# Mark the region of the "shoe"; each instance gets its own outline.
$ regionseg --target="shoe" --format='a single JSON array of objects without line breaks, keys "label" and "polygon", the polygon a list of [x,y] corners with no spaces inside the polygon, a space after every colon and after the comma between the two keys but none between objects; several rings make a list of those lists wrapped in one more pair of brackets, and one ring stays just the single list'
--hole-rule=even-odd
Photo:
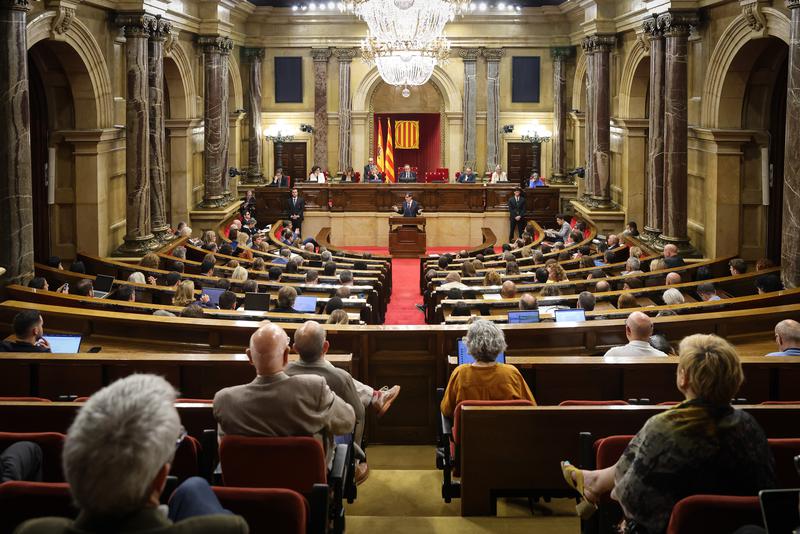
[{"label": "shoe", "polygon": [[358,462],[355,467],[355,482],[357,486],[362,484],[369,476],[369,468],[367,462]]},{"label": "shoe", "polygon": [[[581,495],[576,507],[576,511],[581,519],[586,520],[590,518],[597,510],[597,505],[588,501],[584,493],[585,490],[583,472],[579,469],[572,465],[567,461],[561,461],[562,474],[567,484]],[[576,474],[573,480],[573,474]]]},{"label": "shoe", "polygon": [[389,388],[385,386],[379,391],[379,394],[373,404],[374,408],[377,413],[377,417],[382,417],[388,410],[399,394],[401,387],[398,385],[394,385],[393,387]]},{"label": "shoe", "polygon": [[425,313],[425,306],[422,304],[415,304],[415,306],[420,312]]}]

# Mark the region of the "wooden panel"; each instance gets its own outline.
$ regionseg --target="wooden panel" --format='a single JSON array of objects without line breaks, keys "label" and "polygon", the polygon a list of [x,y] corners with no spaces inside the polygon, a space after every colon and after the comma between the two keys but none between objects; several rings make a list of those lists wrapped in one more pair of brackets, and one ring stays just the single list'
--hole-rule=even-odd
[{"label": "wooden panel", "polygon": [[507,155],[508,167],[507,176],[509,181],[519,185],[522,181],[527,180],[531,173],[533,166],[533,147],[531,143],[525,142],[509,142],[507,146]]},{"label": "wooden panel", "polygon": [[9,397],[16,396],[33,396],[33,385],[31,382],[31,367],[29,363],[22,361],[15,361],[0,361],[0,396],[5,396]]},{"label": "wooden panel", "polygon": [[62,395],[89,396],[104,386],[102,367],[100,364],[72,362],[55,362],[53,363],[39,363],[38,368],[38,391],[35,395],[51,399],[56,399]]}]

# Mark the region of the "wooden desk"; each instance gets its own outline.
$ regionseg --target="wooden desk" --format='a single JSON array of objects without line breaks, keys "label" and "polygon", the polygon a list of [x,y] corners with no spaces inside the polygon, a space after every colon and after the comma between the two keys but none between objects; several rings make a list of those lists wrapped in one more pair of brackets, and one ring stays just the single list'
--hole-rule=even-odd
[{"label": "wooden desk", "polygon": [[389,218],[389,249],[390,253],[393,257],[406,258],[417,258],[426,253],[425,217],[402,217],[398,216]]}]

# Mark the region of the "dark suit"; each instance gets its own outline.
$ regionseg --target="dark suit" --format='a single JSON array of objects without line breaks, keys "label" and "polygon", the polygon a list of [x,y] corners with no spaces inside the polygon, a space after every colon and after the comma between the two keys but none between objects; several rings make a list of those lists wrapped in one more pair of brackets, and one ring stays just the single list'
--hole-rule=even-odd
[{"label": "dark suit", "polygon": [[274,181],[274,177],[270,185],[274,187],[289,187],[288,178],[286,175],[282,175],[279,179],[278,181]]},{"label": "dark suit", "polygon": [[685,262],[681,256],[673,256],[668,258],[664,258],[664,263],[667,268],[674,268],[684,266]]},{"label": "dark suit", "polygon": [[476,181],[476,174],[474,173],[469,174],[463,173],[457,178],[457,182],[462,183],[475,183]]},{"label": "dark suit", "polygon": [[416,217],[421,209],[421,207],[416,200],[412,200],[410,207],[405,200],[402,205],[397,211],[405,217]]},{"label": "dark suit", "polygon": [[[508,201],[508,207],[510,216],[510,220],[509,243],[514,239],[514,233],[516,229],[520,238],[525,228],[525,198],[521,194],[518,198],[512,195]],[[519,220],[514,219],[519,216]]]},{"label": "dark suit", "polygon": [[417,176],[415,172],[411,171],[406,172],[401,172],[397,178],[397,181],[403,183],[411,183],[417,181]]},{"label": "dark suit", "polygon": [[[302,223],[304,216],[304,200],[299,196],[294,200],[291,196],[288,201],[288,210],[290,217],[292,227],[292,231],[297,230],[301,231]],[[298,215],[298,218],[291,218],[292,215]]]},{"label": "dark suit", "polygon": [[[370,167],[372,167],[368,164],[364,166],[364,171],[362,175],[363,176],[365,180],[370,176]],[[373,165],[378,173],[379,175],[380,173],[378,170],[377,165]]]}]

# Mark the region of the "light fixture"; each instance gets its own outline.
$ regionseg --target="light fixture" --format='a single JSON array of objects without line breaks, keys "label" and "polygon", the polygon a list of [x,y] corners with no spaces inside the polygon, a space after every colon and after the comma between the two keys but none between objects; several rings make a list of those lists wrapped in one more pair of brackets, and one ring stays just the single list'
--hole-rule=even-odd
[{"label": "light fixture", "polygon": [[309,4],[308,8],[311,10],[315,10],[316,8],[316,4],[312,2],[312,3]]},{"label": "light fixture", "polygon": [[296,11],[298,10],[298,6],[297,5],[293,5],[292,7],[292,11]]},{"label": "light fixture", "polygon": [[422,85],[429,80],[435,66],[439,63],[446,62],[449,54],[450,42],[442,36],[423,47],[414,47],[408,44],[400,43],[387,43],[371,37],[362,41],[362,56],[365,61],[376,65],[382,79],[388,84],[405,87]]},{"label": "light fixture", "polygon": [[488,6],[487,5],[485,2],[481,2],[478,7],[480,11],[486,11]]},{"label": "light fixture", "polygon": [[545,129],[543,129],[538,123],[534,123],[524,128],[521,137],[522,141],[537,144],[550,142],[552,133]]}]

